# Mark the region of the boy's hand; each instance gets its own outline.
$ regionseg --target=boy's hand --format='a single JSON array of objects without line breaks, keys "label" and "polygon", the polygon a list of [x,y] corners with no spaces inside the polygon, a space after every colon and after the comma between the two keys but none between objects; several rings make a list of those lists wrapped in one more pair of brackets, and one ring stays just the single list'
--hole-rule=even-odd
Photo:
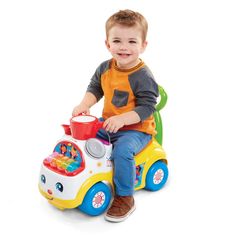
[{"label": "boy's hand", "polygon": [[90,113],[89,107],[88,107],[85,105],[81,104],[77,106],[73,109],[72,115],[73,117],[83,113],[87,115],[91,114]]},{"label": "boy's hand", "polygon": [[106,120],[105,121],[103,127],[104,127],[106,131],[113,133],[115,133],[121,128],[125,125],[123,118],[121,116],[117,115],[118,116],[113,116],[109,118]]}]

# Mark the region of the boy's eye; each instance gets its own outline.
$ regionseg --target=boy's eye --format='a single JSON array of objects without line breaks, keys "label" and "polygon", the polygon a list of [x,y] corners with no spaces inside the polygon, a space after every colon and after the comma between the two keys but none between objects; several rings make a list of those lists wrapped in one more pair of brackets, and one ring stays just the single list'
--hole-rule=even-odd
[{"label": "boy's eye", "polygon": [[134,44],[136,44],[136,41],[131,40],[130,42],[129,40],[129,43]]},{"label": "boy's eye", "polygon": [[63,185],[59,182],[57,182],[56,185],[56,189],[60,191],[61,192],[63,192]]},{"label": "boy's eye", "polygon": [[43,175],[41,175],[41,182],[45,184],[46,182],[46,177]]},{"label": "boy's eye", "polygon": [[121,41],[119,40],[113,40],[113,43],[119,43]]}]

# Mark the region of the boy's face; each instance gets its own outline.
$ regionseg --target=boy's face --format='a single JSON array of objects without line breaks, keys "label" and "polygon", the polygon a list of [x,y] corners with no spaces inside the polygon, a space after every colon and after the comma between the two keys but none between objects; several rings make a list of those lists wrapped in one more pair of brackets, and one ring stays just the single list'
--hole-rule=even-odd
[{"label": "boy's face", "polygon": [[139,54],[141,54],[145,50],[147,43],[146,41],[143,42],[141,29],[138,26],[128,27],[120,25],[116,25],[112,27],[108,33],[108,38],[106,41],[106,45],[109,51],[117,62],[117,66],[122,69],[127,69],[131,68],[135,66],[139,63]]}]

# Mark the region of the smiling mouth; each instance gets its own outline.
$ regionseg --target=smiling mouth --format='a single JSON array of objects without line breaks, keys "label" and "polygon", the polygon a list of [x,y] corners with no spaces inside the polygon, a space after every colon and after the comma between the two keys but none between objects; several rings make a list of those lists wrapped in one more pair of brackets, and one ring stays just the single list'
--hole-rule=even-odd
[{"label": "smiling mouth", "polygon": [[48,197],[46,194],[45,197],[47,200],[53,200],[53,197]]},{"label": "smiling mouth", "polygon": [[119,53],[117,54],[122,57],[127,57],[131,55],[132,54]]},{"label": "smiling mouth", "polygon": [[54,198],[53,197],[48,195],[45,191],[44,192],[39,184],[39,190],[42,195],[48,200],[52,201]]},{"label": "smiling mouth", "polygon": [[48,200],[52,201],[54,198],[46,193],[44,192],[43,191],[43,196]]}]

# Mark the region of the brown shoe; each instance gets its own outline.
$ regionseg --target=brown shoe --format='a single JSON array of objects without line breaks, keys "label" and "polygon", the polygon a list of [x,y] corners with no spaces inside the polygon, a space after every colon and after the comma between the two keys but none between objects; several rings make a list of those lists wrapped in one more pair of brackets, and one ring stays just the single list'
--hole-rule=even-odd
[{"label": "brown shoe", "polygon": [[135,209],[134,199],[133,196],[115,196],[113,201],[105,216],[105,219],[112,222],[120,222],[128,218],[129,216]]}]

